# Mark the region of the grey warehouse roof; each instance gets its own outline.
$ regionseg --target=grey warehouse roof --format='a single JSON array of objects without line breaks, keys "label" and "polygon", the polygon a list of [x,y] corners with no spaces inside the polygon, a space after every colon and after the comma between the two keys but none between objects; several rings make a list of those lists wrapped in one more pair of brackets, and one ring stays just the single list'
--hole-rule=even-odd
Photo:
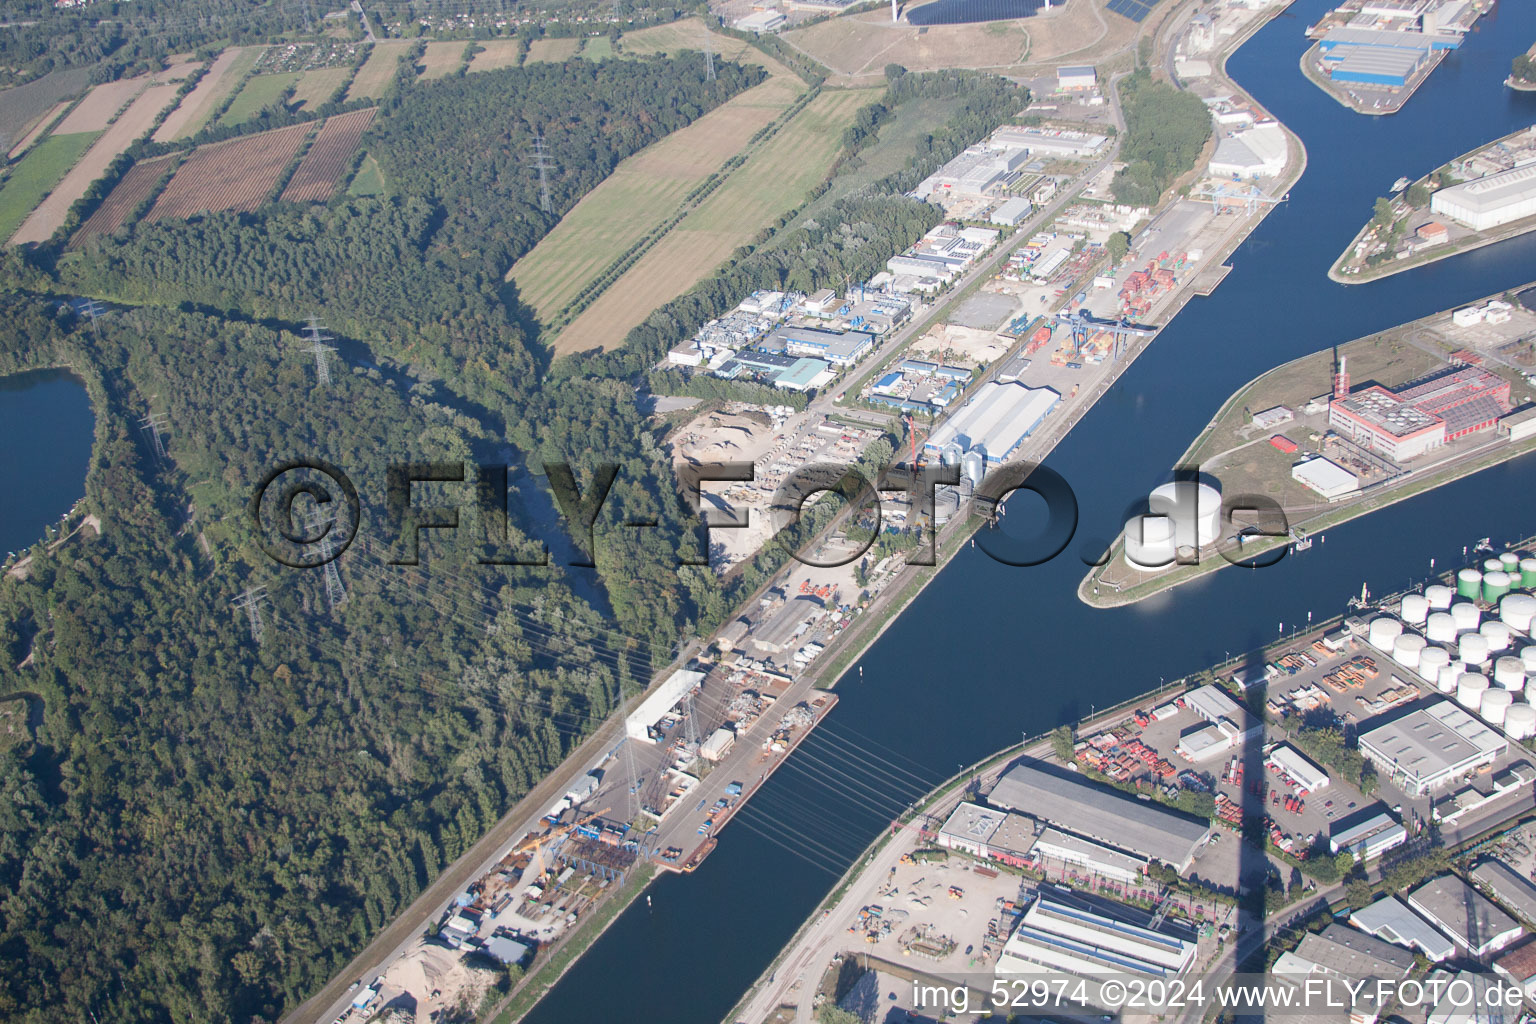
[{"label": "grey warehouse roof", "polygon": [[1502,862],[1495,860],[1488,860],[1477,866],[1469,875],[1474,883],[1485,888],[1502,904],[1529,922],[1536,922],[1536,886]]},{"label": "grey warehouse roof", "polygon": [[1421,917],[1395,896],[1386,896],[1376,902],[1351,914],[1350,922],[1358,928],[1407,948],[1416,948],[1433,960],[1442,960],[1452,956],[1455,947],[1450,939]]},{"label": "grey warehouse roof", "polygon": [[1001,777],[989,796],[990,804],[1026,813],[1115,848],[1129,850],[1179,868],[1185,867],[1209,834],[1208,825],[1067,773],[1048,772],[1026,762],[1013,767]]},{"label": "grey warehouse roof", "polygon": [[1350,978],[1402,976],[1414,967],[1414,954],[1408,950],[1344,925],[1331,924],[1322,933],[1307,935],[1296,950],[1297,955]]},{"label": "grey warehouse roof", "polygon": [[1435,923],[1474,949],[1486,944],[1491,938],[1518,928],[1517,923],[1459,877],[1452,875],[1443,875],[1430,880],[1408,894],[1410,904],[1430,916]]}]

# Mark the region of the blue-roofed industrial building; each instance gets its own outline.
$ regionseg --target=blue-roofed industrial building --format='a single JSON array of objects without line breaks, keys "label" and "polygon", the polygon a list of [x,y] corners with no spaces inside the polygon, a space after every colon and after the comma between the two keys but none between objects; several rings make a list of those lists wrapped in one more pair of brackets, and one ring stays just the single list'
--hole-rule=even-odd
[{"label": "blue-roofed industrial building", "polygon": [[1328,32],[1317,44],[1324,69],[1333,81],[1339,82],[1403,87],[1414,73],[1429,60],[1433,49],[1452,48],[1460,42],[1455,36],[1427,36],[1421,33],[1370,29],[1340,28]]},{"label": "blue-roofed industrial building", "polygon": [[835,365],[846,366],[856,363],[873,348],[874,335],[861,331],[830,331],[813,328],[783,327],[772,332],[768,338],[775,351],[782,345],[782,350],[790,355],[808,356],[825,360]]}]

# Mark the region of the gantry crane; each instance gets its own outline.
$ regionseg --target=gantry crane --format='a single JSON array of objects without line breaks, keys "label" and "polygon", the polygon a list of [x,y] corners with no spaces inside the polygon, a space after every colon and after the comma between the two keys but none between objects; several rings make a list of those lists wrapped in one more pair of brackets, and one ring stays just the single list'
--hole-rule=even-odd
[{"label": "gantry crane", "polygon": [[1118,359],[1122,351],[1124,340],[1128,337],[1148,337],[1156,333],[1156,327],[1131,323],[1124,319],[1118,321],[1096,317],[1085,308],[1074,311],[1064,309],[1057,312],[1057,319],[1070,326],[1074,358],[1080,354],[1082,346],[1092,332],[1103,332],[1112,334],[1115,340],[1114,358]]}]

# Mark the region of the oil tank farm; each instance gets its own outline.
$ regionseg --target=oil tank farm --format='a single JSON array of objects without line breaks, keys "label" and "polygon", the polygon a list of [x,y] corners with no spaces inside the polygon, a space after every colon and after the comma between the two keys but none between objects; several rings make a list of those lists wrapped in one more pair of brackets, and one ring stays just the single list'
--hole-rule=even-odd
[{"label": "oil tank farm", "polygon": [[1140,570],[1163,568],[1172,565],[1180,557],[1195,558],[1200,550],[1215,544],[1220,537],[1222,502],[1220,490],[1210,484],[1176,480],[1152,490],[1148,500],[1148,513],[1133,517],[1126,523],[1124,557],[1130,567]]}]

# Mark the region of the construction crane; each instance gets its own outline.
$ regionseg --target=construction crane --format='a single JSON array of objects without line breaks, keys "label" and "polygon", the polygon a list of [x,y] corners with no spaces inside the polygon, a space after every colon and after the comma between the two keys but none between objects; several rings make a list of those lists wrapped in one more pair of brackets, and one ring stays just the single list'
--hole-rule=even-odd
[{"label": "construction crane", "polygon": [[1074,358],[1080,354],[1082,346],[1092,332],[1111,333],[1116,341],[1113,356],[1117,360],[1121,354],[1125,339],[1129,337],[1148,337],[1156,333],[1158,328],[1146,325],[1134,324],[1124,319],[1118,321],[1094,316],[1087,308],[1074,311],[1064,309],[1057,312],[1057,320],[1070,326]]},{"label": "construction crane", "polygon": [[1192,193],[1192,197],[1211,199],[1213,212],[1218,213],[1225,202],[1233,200],[1243,203],[1247,215],[1253,214],[1260,204],[1274,205],[1287,200],[1288,194],[1278,198],[1270,197],[1255,185],[1239,185],[1232,183],[1220,182],[1214,185],[1207,185]]},{"label": "construction crane", "polygon": [[546,870],[544,863],[544,853],[547,846],[557,838],[563,838],[580,827],[608,813],[611,808],[606,807],[601,810],[577,819],[565,825],[558,825],[539,835],[530,835],[517,844],[503,859],[512,860],[524,853],[532,851],[529,867],[523,874],[523,879],[541,879]]}]

